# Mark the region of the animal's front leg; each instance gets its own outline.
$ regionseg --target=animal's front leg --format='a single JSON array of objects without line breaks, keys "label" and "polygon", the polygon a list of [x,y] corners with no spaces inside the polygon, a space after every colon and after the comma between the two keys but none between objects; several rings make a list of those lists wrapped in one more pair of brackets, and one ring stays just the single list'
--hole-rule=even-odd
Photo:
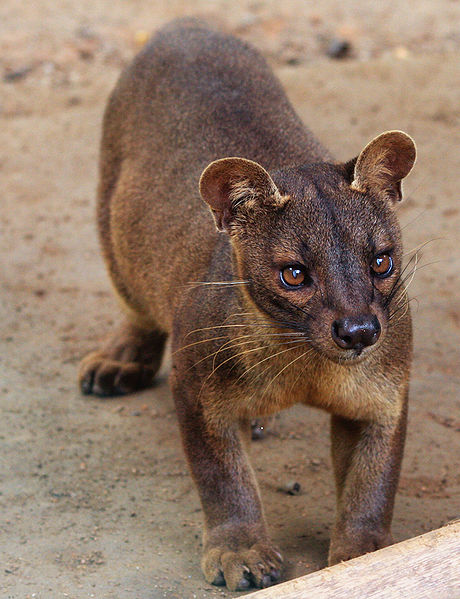
[{"label": "animal's front leg", "polygon": [[201,404],[196,398],[189,398],[190,391],[180,384],[173,384],[175,398],[184,447],[200,496],[205,516],[204,551],[202,561],[202,569],[208,582],[218,585],[226,584],[230,590],[243,590],[250,586],[263,587],[273,584],[279,579],[282,560],[281,556],[268,538],[257,484],[243,447],[237,425],[219,426],[206,416]]},{"label": "animal's front leg", "polygon": [[398,414],[391,422],[377,424],[351,421],[333,415],[331,428],[332,452],[337,488],[337,510],[336,521],[331,540],[329,555],[329,565],[387,546],[393,542],[390,531],[395,494],[398,482],[403,451],[406,425],[406,401]]}]

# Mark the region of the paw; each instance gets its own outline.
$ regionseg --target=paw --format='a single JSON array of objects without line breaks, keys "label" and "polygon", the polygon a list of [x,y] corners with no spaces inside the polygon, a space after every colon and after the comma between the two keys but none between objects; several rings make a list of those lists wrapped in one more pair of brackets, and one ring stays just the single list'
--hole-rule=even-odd
[{"label": "paw", "polygon": [[334,565],[342,561],[346,561],[377,550],[392,544],[393,540],[390,533],[386,533],[382,534],[374,532],[365,533],[360,532],[355,535],[337,535],[337,537],[332,539],[329,552],[328,561],[329,566]]},{"label": "paw", "polygon": [[79,377],[79,383],[81,390],[84,394],[93,394],[104,397],[127,394],[142,389],[151,385],[154,374],[153,368],[144,364],[137,362],[124,362],[111,359],[101,352],[93,352],[85,357],[80,364]]},{"label": "paw", "polygon": [[248,548],[243,548],[233,551],[224,546],[212,548],[205,552],[202,559],[202,570],[207,581],[212,584],[220,586],[225,584],[230,591],[245,590],[252,586],[260,588],[264,588],[272,585],[279,581],[283,559],[280,553],[271,545],[264,543],[257,543]]}]

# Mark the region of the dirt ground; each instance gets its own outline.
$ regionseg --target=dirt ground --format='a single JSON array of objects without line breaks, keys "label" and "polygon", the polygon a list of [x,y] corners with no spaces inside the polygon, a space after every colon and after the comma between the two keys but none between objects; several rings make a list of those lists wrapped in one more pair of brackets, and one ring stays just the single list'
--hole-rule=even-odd
[{"label": "dirt ground", "polygon": [[[0,418],[1,596],[7,598],[195,598],[229,597],[233,594],[205,583],[200,572],[201,509],[182,454],[171,395],[167,384],[168,360],[155,389],[122,399],[103,401],[81,396],[75,383],[78,362],[118,319],[118,310],[99,253],[93,216],[100,123],[105,100],[121,68],[143,44],[148,33],[173,17],[194,12],[254,43],[268,57],[302,117],[339,159],[350,159],[375,135],[387,129],[406,129],[418,142],[419,160],[405,186],[406,200],[399,209],[407,251],[426,242],[410,292],[414,299],[415,347],[408,440],[393,526],[398,541],[438,527],[459,515],[460,396],[460,328],[458,239],[460,218],[460,1],[420,0],[413,2],[345,3],[334,0],[314,4],[303,0],[271,1],[210,1],[154,3],[145,0],[82,2],[40,0],[30,3],[3,0],[0,7],[0,183],[1,191]],[[253,445],[253,459],[273,536],[287,559],[285,580],[324,567],[334,506],[327,415],[303,407],[281,414],[271,435]],[[290,497],[277,489],[292,480],[301,483],[301,494]],[[346,58],[332,57],[342,39],[350,42]]]}]

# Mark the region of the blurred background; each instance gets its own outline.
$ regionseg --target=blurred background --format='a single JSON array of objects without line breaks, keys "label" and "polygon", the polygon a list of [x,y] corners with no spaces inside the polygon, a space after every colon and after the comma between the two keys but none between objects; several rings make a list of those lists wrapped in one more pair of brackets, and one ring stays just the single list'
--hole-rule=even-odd
[{"label": "blurred background", "polygon": [[[407,253],[419,247],[417,271],[410,287],[415,327],[415,349],[407,449],[395,511],[394,532],[397,541],[431,530],[458,516],[460,480],[459,270],[460,76],[460,1],[436,0],[361,2],[287,0],[273,1],[225,0],[185,2],[35,0],[27,3],[3,0],[0,6],[0,325],[0,506],[1,558],[0,585],[6,597],[139,598],[225,597],[234,595],[205,583],[200,572],[201,509],[183,457],[167,380],[168,360],[156,389],[123,399],[104,401],[81,397],[75,384],[78,362],[118,320],[119,312],[100,256],[93,216],[101,119],[107,97],[122,68],[146,42],[150,33],[172,18],[191,14],[203,17],[214,26],[250,41],[268,58],[304,121],[340,161],[352,158],[374,136],[387,129],[404,129],[417,140],[419,154],[417,165],[405,184],[406,200],[398,207]],[[334,500],[326,414],[298,407],[281,415],[265,440],[253,444],[253,461],[260,483],[270,529],[287,559],[286,579],[325,567]],[[301,486],[299,495],[285,494],[295,481]]]}]

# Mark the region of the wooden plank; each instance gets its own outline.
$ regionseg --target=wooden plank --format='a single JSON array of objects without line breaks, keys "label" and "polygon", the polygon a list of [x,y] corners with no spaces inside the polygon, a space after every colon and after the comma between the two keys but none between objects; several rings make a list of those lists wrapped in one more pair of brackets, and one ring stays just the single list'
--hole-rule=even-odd
[{"label": "wooden plank", "polygon": [[254,599],[419,599],[460,599],[460,521],[458,520],[441,528],[385,548],[313,573],[251,594]]}]

